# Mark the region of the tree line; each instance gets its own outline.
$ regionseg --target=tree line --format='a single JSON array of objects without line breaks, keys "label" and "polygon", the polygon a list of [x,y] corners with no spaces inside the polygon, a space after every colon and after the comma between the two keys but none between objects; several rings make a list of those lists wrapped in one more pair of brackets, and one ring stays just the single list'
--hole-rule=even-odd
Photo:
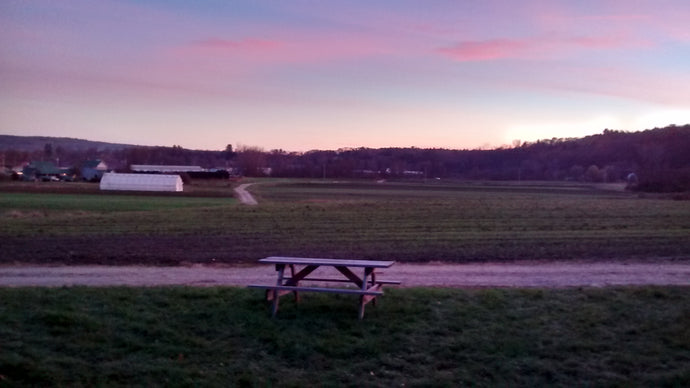
[{"label": "tree line", "polygon": [[635,177],[634,183],[639,190],[663,192],[690,191],[690,125],[672,126],[637,132],[605,130],[600,134],[579,138],[539,140],[491,150],[466,150],[411,148],[356,148],[333,150],[316,150],[305,152],[290,152],[278,149],[267,151],[258,147],[240,147],[235,149],[229,144],[221,151],[189,150],[176,145],[172,147],[129,146],[121,148],[75,150],[46,146],[43,150],[25,151],[12,149],[3,151],[5,165],[35,159],[58,159],[60,164],[66,165],[88,159],[102,159],[113,169],[124,172],[133,164],[196,165],[208,168],[225,169],[233,175],[316,178],[430,179],[505,180],[566,180],[592,182],[620,182]]},{"label": "tree line", "polygon": [[233,159],[246,175],[259,176],[270,172],[271,176],[321,178],[433,179],[500,180],[530,180],[604,182],[630,182],[639,190],[663,192],[690,191],[690,125],[672,126],[637,132],[605,130],[600,134],[574,139],[554,139],[526,142],[492,150],[467,150],[400,148],[361,148],[332,151],[317,150],[304,153],[291,153],[280,150],[265,151],[256,148],[241,150]]}]

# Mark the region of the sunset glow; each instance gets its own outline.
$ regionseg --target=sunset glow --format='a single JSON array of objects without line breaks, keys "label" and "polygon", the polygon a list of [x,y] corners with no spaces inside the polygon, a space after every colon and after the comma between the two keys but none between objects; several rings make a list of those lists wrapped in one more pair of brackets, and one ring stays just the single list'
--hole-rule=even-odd
[{"label": "sunset glow", "polygon": [[352,147],[421,147],[466,148],[491,147],[544,138],[579,137],[602,132],[605,128],[632,131],[690,122],[690,2],[684,1],[470,1],[334,1],[322,2],[300,1],[75,1],[7,0],[0,3],[0,134],[56,136],[145,145],[176,145],[197,149],[222,149],[229,143],[298,151]]}]

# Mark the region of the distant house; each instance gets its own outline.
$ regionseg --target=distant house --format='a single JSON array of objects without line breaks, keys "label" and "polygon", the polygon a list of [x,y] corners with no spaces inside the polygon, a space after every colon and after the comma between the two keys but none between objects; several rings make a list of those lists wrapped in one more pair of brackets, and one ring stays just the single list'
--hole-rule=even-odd
[{"label": "distant house", "polygon": [[29,181],[38,180],[42,180],[46,181],[51,180],[58,180],[63,172],[64,171],[55,166],[54,162],[46,161],[33,161],[27,165],[23,168],[22,173],[23,179]]},{"label": "distant house", "polygon": [[24,168],[29,165],[28,161],[23,163],[15,166],[10,169],[11,173],[11,176],[12,180],[24,180]]},{"label": "distant house", "polygon": [[103,161],[99,160],[89,160],[82,163],[80,170],[83,179],[87,181],[96,181],[101,179],[103,175],[108,169],[107,165]]},{"label": "distant house", "polygon": [[183,191],[183,183],[181,177],[178,175],[154,174],[135,174],[113,173],[104,173],[100,182],[100,190],[107,190],[142,191],[167,191],[178,192]]},{"label": "distant house", "polygon": [[413,177],[415,176],[420,177],[424,175],[424,171],[412,170],[404,170],[403,173],[404,176],[408,176],[408,177],[412,176]]}]

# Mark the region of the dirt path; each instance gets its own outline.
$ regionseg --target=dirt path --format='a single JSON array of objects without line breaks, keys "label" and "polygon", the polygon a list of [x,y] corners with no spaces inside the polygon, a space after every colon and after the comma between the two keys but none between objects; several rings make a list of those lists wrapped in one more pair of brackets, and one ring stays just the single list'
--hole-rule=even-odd
[{"label": "dirt path", "polygon": [[[634,285],[677,285],[690,286],[690,261],[663,261],[658,263],[644,262],[617,263],[613,262],[534,262],[513,264],[497,263],[473,264],[410,264],[399,263],[384,271],[378,278],[400,280],[403,287],[430,286],[447,287],[556,287]],[[272,284],[275,280],[275,272],[271,266],[219,266],[194,265],[186,267],[101,266],[0,266],[0,287],[39,286],[51,287],[81,285],[88,286],[149,286],[172,285],[205,286],[244,286],[251,283]]]},{"label": "dirt path", "polygon": [[234,189],[238,196],[238,198],[243,204],[250,205],[257,205],[258,203],[254,197],[246,190],[249,186],[253,184],[254,183],[248,183],[246,184],[242,184],[237,187]]}]

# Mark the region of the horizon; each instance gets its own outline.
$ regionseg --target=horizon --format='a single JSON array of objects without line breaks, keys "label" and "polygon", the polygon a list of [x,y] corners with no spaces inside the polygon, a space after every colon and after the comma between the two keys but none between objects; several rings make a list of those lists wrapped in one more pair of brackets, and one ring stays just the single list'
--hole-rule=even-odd
[{"label": "horizon", "polygon": [[524,141],[519,144],[507,144],[499,146],[487,148],[460,148],[438,147],[398,146],[392,146],[370,147],[363,146],[343,147],[335,149],[322,148],[318,148],[306,150],[292,150],[279,147],[268,149],[260,146],[254,145],[235,144],[229,143],[220,148],[214,149],[189,148],[181,145],[173,144],[169,145],[161,144],[144,144],[112,142],[87,138],[80,138],[61,136],[31,135],[16,135],[0,133],[0,136],[10,136],[29,137],[83,141],[95,143],[102,143],[135,147],[154,147],[171,148],[175,146],[179,146],[190,151],[213,152],[220,152],[225,151],[226,146],[230,144],[235,152],[240,152],[244,146],[249,149],[257,149],[263,152],[281,151],[287,153],[305,154],[311,152],[342,152],[350,150],[365,149],[406,149],[464,151],[491,151],[509,148],[518,148],[525,144],[529,145],[534,143],[550,141],[554,139],[568,141],[574,141],[583,139],[590,136],[604,135],[605,131],[609,131],[625,133],[636,133],[674,127],[683,127],[690,126],[690,123],[677,125],[675,124],[660,128],[656,127],[632,131],[610,129],[606,128],[600,132],[578,137],[556,138],[547,138]]},{"label": "horizon", "polygon": [[299,152],[356,148],[401,148],[490,149],[554,138],[580,138],[601,133],[605,129],[633,132],[690,123],[690,73],[690,3],[678,0],[637,2],[589,1],[583,3],[526,1],[516,5],[508,1],[464,2],[383,1],[375,3],[334,1],[323,4],[301,1],[274,3],[250,1],[221,2],[73,0],[67,3],[12,1],[0,3],[0,59],[0,132],[10,135],[61,137],[146,146],[177,146],[197,150],[222,150],[228,144]]}]

